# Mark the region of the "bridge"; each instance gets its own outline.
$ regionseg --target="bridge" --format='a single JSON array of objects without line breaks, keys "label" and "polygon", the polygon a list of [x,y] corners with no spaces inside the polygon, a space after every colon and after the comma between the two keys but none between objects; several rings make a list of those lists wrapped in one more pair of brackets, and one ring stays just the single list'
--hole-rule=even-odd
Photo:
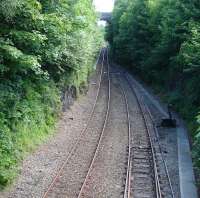
[{"label": "bridge", "polygon": [[112,13],[110,12],[103,12],[99,13],[100,15],[100,20],[106,21],[106,22],[110,23],[111,21]]}]

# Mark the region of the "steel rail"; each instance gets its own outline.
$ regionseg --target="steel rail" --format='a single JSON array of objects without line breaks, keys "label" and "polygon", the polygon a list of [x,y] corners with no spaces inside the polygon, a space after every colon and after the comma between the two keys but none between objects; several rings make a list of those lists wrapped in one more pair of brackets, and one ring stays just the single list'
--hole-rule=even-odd
[{"label": "steel rail", "polygon": [[128,159],[127,164],[126,179],[124,191],[124,196],[122,197],[126,198],[130,198],[131,188],[131,166],[132,168],[131,163],[132,163],[131,160],[131,126],[130,115],[129,106],[128,102],[127,95],[124,89],[121,81],[121,76],[119,79],[121,85],[120,86],[121,90],[123,94],[126,106],[127,121],[128,127]]},{"label": "steel rail", "polygon": [[63,170],[66,165],[72,156],[73,154],[76,150],[83,136],[86,132],[88,128],[92,117],[93,117],[94,113],[98,98],[99,98],[100,89],[102,84],[102,80],[104,64],[105,56],[105,49],[102,49],[99,54],[96,64],[97,65],[99,61],[101,54],[103,55],[101,67],[100,74],[100,80],[99,80],[97,92],[93,106],[88,119],[85,127],[81,132],[78,138],[75,143],[70,150],[70,151],[65,160],[61,166],[56,173],[56,174],[42,197],[43,198],[47,198],[48,195],[55,185],[56,182],[59,178],[62,173]]},{"label": "steel rail", "polygon": [[98,155],[100,148],[100,147],[104,134],[107,124],[110,110],[111,91],[110,74],[109,67],[110,67],[108,59],[108,50],[107,53],[107,68],[108,84],[108,94],[107,109],[105,118],[103,126],[101,133],[96,149],[92,160],[89,167],[87,174],[83,183],[80,191],[78,195],[78,198],[83,197],[84,197],[84,189],[87,184],[88,179],[93,168],[94,163]]},{"label": "steel rail", "polygon": [[126,80],[128,83],[128,84],[136,98],[141,114],[143,119],[145,128],[147,132],[149,140],[151,151],[153,162],[154,175],[155,185],[156,194],[156,198],[162,198],[162,196],[160,184],[158,172],[158,168],[157,166],[155,153],[152,139],[149,127],[147,123],[148,123],[143,107],[143,105],[139,99],[139,97],[135,90],[131,84],[128,77],[124,73],[124,76]]}]

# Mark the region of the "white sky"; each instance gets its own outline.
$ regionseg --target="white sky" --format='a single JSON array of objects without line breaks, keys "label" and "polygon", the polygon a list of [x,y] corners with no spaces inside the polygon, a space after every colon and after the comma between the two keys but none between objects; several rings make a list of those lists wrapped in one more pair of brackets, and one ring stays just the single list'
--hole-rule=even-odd
[{"label": "white sky", "polygon": [[114,0],[94,0],[94,4],[96,8],[97,11],[107,12],[111,12],[113,9],[114,4]]}]

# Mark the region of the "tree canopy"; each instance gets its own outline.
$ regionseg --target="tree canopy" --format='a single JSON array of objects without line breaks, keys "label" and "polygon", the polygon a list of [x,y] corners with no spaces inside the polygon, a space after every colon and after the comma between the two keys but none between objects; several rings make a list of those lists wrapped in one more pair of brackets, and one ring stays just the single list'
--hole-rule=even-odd
[{"label": "tree canopy", "polygon": [[101,33],[97,27],[97,15],[93,7],[91,0],[1,0],[0,3],[0,160],[0,185],[4,186],[12,180],[16,173],[16,166],[25,153],[30,150],[43,139],[51,130],[54,125],[57,116],[60,110],[61,103],[60,98],[62,89],[67,86],[75,86],[77,89],[87,83],[88,74],[92,71],[92,67],[95,57],[103,39]]},{"label": "tree canopy", "polygon": [[200,116],[198,116],[198,124],[195,118],[199,113],[200,101],[200,90],[199,88],[200,74],[200,5],[198,0],[134,0],[130,1],[126,0],[116,0],[111,24],[107,28],[107,34],[106,38],[110,42],[112,55],[115,61],[126,66],[131,70],[138,74],[158,91],[168,102],[173,104],[176,109],[181,113],[188,122],[194,139],[194,156],[197,166],[200,167],[200,131],[199,133]]}]

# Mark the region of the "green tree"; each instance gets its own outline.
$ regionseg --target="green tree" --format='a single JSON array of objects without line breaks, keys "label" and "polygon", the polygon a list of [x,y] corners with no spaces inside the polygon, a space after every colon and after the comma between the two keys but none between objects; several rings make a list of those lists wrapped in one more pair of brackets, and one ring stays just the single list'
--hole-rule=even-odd
[{"label": "green tree", "polygon": [[16,167],[18,163],[23,157],[26,152],[31,150],[47,136],[52,130],[61,108],[61,91],[67,86],[71,86],[76,87],[77,91],[86,84],[88,76],[92,70],[95,57],[101,45],[103,36],[97,26],[97,15],[94,10],[91,0],[1,0],[0,5],[0,159],[0,186],[4,186],[11,182],[16,174]]},{"label": "green tree", "polygon": [[174,106],[183,116],[187,120],[191,130],[194,144],[195,159],[199,167],[200,145],[199,130],[197,130],[199,123],[199,118],[197,123],[195,118],[199,113],[200,102],[199,79],[200,57],[199,59],[200,47],[200,5],[198,0],[186,1],[188,0],[139,0],[127,1],[117,0],[115,6],[111,23],[107,28],[107,38],[111,46],[112,55],[115,61],[126,66],[133,71],[136,72],[151,85],[164,95],[167,100],[174,105]]}]

